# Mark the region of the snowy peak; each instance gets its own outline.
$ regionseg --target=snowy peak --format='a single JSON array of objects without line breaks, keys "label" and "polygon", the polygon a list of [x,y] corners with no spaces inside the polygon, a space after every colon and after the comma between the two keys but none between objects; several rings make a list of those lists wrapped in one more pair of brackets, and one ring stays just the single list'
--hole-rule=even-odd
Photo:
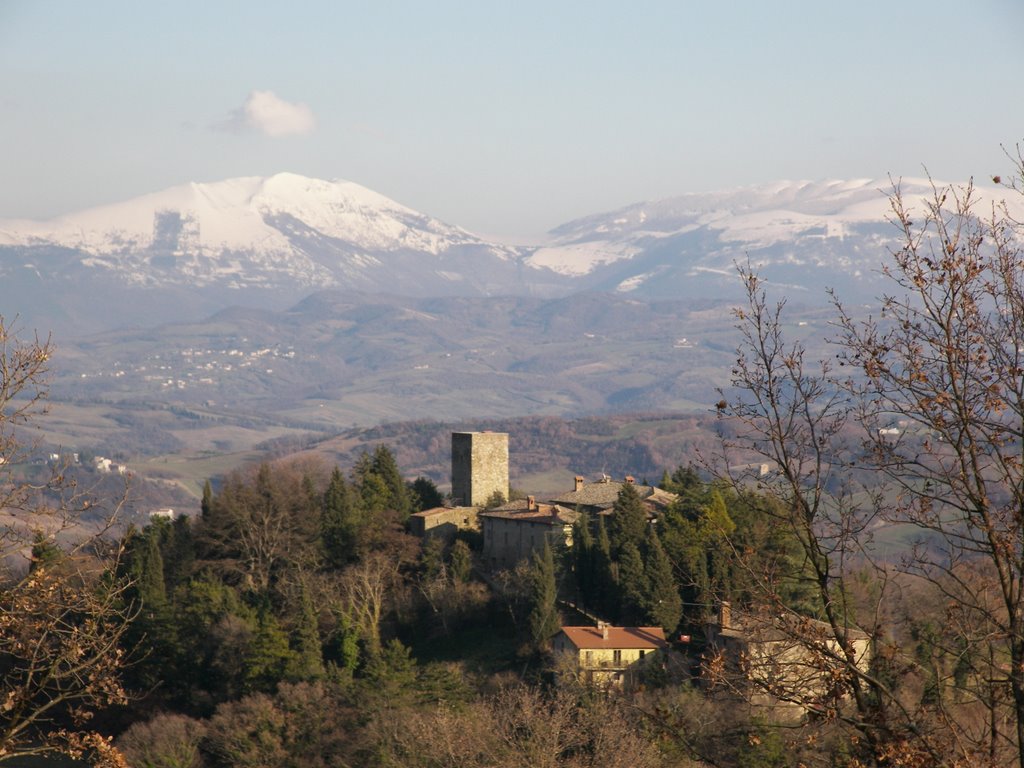
[{"label": "snowy peak", "polygon": [[[730,259],[757,252],[767,260],[782,258],[796,264],[806,257],[793,254],[809,247],[817,248],[825,259],[831,259],[837,243],[848,236],[869,234],[875,244],[897,235],[891,223],[891,179],[860,179],[848,181],[787,181],[709,193],[694,193],[658,201],[646,202],[572,221],[552,231],[549,245],[531,255],[530,265],[546,267],[567,275],[587,275],[653,250],[663,254],[676,252],[680,259],[704,268],[731,270]],[[936,187],[946,187],[945,182],[908,178],[898,182],[905,204],[911,209],[922,210]],[[978,185],[974,190],[979,216],[1006,198],[1005,189]],[[1024,217],[1024,201],[1019,197],[1009,201],[1012,216]],[[876,250],[879,257],[885,256],[884,248]],[[634,275],[629,288],[637,285]]]},{"label": "snowy peak", "polygon": [[169,229],[179,225],[191,235],[191,245],[205,251],[252,250],[262,253],[286,252],[291,249],[289,237],[267,220],[284,214],[325,236],[340,239],[356,247],[372,250],[406,247],[438,253],[451,244],[477,240],[464,231],[418,213],[360,185],[346,181],[324,181],[286,172],[269,177],[243,177],[212,183],[189,183],[124,202],[95,208],[46,221],[0,221],[0,245],[57,244],[99,255],[161,247]]}]

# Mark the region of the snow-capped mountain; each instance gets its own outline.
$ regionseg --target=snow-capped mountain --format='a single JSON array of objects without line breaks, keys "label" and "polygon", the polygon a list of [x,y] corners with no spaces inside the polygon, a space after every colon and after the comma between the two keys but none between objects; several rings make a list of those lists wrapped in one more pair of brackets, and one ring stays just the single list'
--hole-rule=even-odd
[{"label": "snow-capped mountain", "polygon": [[[735,287],[735,263],[750,260],[766,278],[813,301],[823,286],[843,286],[859,296],[874,295],[881,265],[899,241],[889,200],[894,188],[889,179],[847,181],[785,182],[710,193],[690,194],[659,201],[635,204],[612,212],[581,218],[554,229],[550,242],[527,258],[529,264],[586,280],[592,288],[610,291],[630,291],[648,297],[721,294]],[[983,217],[1004,200],[1017,221],[1024,221],[1024,196],[1007,197],[1007,189],[979,186],[975,188],[976,214]],[[899,186],[905,207],[923,214],[927,200],[934,199],[934,190],[947,184],[924,179],[902,179]]]},{"label": "snow-capped mountain", "polygon": [[[898,230],[889,222],[889,180],[786,182],[642,203],[573,221],[553,230],[544,246],[499,245],[408,208],[364,187],[345,181],[325,181],[284,173],[266,178],[250,177],[205,184],[194,183],[47,221],[0,220],[0,313],[34,327],[80,332],[129,324],[146,325],[202,317],[232,304],[282,309],[314,291],[327,288],[418,297],[519,295],[562,296],[579,291],[627,292],[638,298],[732,298],[739,294],[734,265],[751,260],[764,277],[803,302],[824,302],[824,286],[841,286],[852,300],[869,300],[878,293],[878,269],[897,240]],[[907,179],[900,184],[906,204],[919,210],[933,188],[927,180]],[[979,187],[979,215],[1007,196],[1003,188]],[[1024,221],[1024,198],[1010,198],[1011,215]]]},{"label": "snow-capped mountain", "polygon": [[402,254],[416,253],[418,266],[408,276],[389,268],[389,282],[437,290],[437,283],[468,282],[467,290],[486,290],[486,279],[473,282],[481,274],[455,269],[467,255],[488,263],[485,275],[504,264],[516,262],[521,255],[514,249],[487,243],[469,233],[412,210],[364,187],[345,181],[322,181],[284,172],[268,178],[248,177],[207,184],[191,183],[117,204],[91,209],[48,221],[0,221],[0,246],[21,247],[57,246],[85,253],[82,265],[112,271],[131,284],[154,286],[175,283],[203,286],[226,281],[237,286],[252,284],[267,287],[277,282],[320,287],[377,288],[374,272],[389,266],[384,261],[400,259]]},{"label": "snow-capped mountain", "polygon": [[330,288],[420,296],[478,295],[564,292],[565,278],[544,268],[524,269],[521,261],[530,251],[492,243],[401,205],[373,191],[347,181],[325,181],[284,173],[266,178],[250,177],[205,184],[191,183],[117,204],[91,209],[47,221],[0,220],[0,300],[8,317],[15,309],[25,321],[50,327],[98,328],[127,323],[154,323],[206,314],[233,304],[281,309],[313,291]]}]

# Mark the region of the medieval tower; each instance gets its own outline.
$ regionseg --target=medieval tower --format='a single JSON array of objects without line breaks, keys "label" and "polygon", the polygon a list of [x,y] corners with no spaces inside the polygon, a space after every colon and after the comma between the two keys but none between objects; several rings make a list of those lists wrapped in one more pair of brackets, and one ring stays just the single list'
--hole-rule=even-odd
[{"label": "medieval tower", "polygon": [[498,490],[507,500],[509,493],[509,465],[508,434],[492,432],[453,432],[451,438],[452,458],[451,465],[452,495],[454,503],[469,506],[482,506]]}]

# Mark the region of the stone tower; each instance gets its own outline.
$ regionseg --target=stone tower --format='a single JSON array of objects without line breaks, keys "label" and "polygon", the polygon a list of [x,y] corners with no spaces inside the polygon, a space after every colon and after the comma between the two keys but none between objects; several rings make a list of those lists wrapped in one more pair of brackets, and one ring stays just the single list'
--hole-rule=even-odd
[{"label": "stone tower", "polygon": [[509,467],[508,434],[492,432],[453,432],[451,437],[452,455],[451,472],[452,478],[452,495],[455,505],[482,506],[495,491],[499,491],[507,500],[509,493]]}]

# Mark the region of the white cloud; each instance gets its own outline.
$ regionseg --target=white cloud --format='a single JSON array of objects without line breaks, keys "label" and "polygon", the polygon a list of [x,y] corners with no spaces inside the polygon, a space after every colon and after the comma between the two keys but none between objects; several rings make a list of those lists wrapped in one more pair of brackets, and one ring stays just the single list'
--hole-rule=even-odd
[{"label": "white cloud", "polygon": [[231,115],[216,127],[236,132],[255,131],[274,138],[311,133],[315,127],[315,118],[311,109],[305,103],[292,103],[280,98],[271,91],[254,90],[249,95],[242,106],[232,111]]}]

